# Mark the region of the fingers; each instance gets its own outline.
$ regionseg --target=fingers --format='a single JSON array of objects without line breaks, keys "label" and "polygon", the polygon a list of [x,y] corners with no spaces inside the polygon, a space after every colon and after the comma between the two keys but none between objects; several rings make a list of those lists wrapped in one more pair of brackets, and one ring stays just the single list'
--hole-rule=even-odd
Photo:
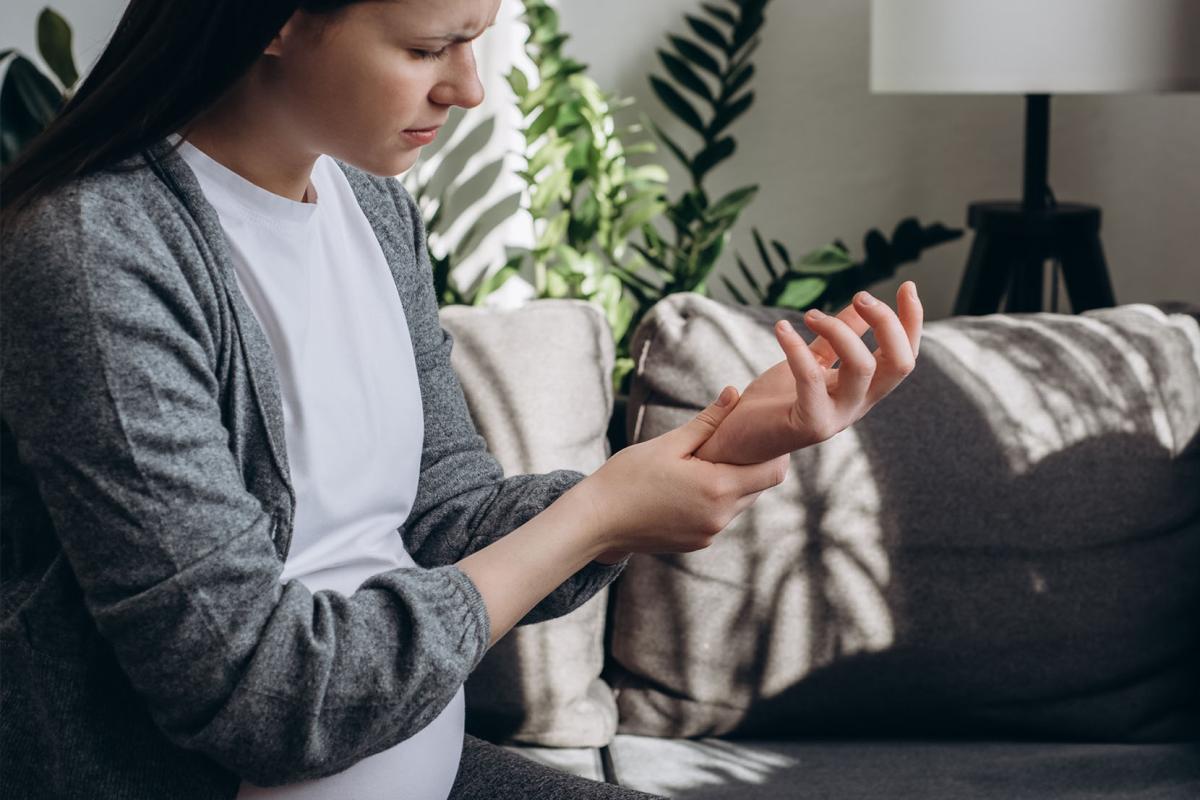
[{"label": "fingers", "polygon": [[663,435],[669,438],[680,455],[692,454],[704,444],[737,404],[740,394],[734,386],[726,386],[716,400],[700,412],[691,421]]},{"label": "fingers", "polygon": [[[822,336],[818,336],[809,347],[819,364],[823,367],[831,367],[838,361],[838,356],[830,342]],[[860,337],[870,328],[869,323],[861,317],[853,304],[849,304],[835,317],[845,323]]]},{"label": "fingers", "polygon": [[914,358],[918,355],[923,328],[923,307],[919,298],[915,281],[906,281],[900,288],[897,294],[897,307],[899,311],[899,318],[906,332]]},{"label": "fingers", "polygon": [[[911,350],[914,356],[918,354],[923,322],[923,308],[919,298],[915,281],[906,281],[897,291],[897,306],[899,317],[909,339]],[[838,356],[831,344],[826,338],[818,336],[809,346],[821,367],[831,367],[838,361]],[[861,316],[852,302],[835,316],[845,323],[861,337],[872,325]]]},{"label": "fingers", "polygon": [[860,308],[860,314],[871,323],[878,347],[874,355],[876,366],[865,400],[869,405],[873,405],[893,390],[914,368],[915,360],[907,331],[891,308],[871,296],[868,292],[862,291],[855,295],[854,304]]},{"label": "fingers", "polygon": [[[864,401],[877,365],[875,358],[857,333],[848,325],[837,317],[830,317],[815,309],[811,309],[805,316],[805,323],[812,330],[827,339],[842,362],[838,370],[837,384],[831,395],[838,404],[856,407]],[[860,316],[866,308],[860,303],[856,303]]]},{"label": "fingers", "polygon": [[876,367],[863,393],[863,372],[856,367],[846,375],[844,359],[836,381],[831,379],[829,393],[842,404],[864,402],[873,405],[893,390],[914,369],[923,327],[923,310],[913,281],[906,281],[897,292],[897,306],[899,315],[864,291],[856,294],[852,303],[834,318],[824,318],[830,330],[838,332],[844,338],[840,340],[837,335],[829,335],[817,325],[808,324],[819,335],[811,347],[819,363],[826,367],[842,356],[839,342],[844,339],[845,329],[837,327],[839,322],[850,329],[858,340],[867,329],[874,329],[878,349],[874,355]]},{"label": "fingers", "polygon": [[720,479],[728,488],[739,508],[749,504],[740,505],[746,498],[757,495],[782,483],[786,478],[790,469],[790,454],[785,454],[760,463],[745,465],[719,464],[718,468],[725,473]]},{"label": "fingers", "polygon": [[785,355],[796,384],[797,398],[802,408],[817,409],[819,404],[829,403],[829,395],[824,377],[826,372],[817,361],[806,342],[787,320],[780,320],[775,327],[777,339]]}]

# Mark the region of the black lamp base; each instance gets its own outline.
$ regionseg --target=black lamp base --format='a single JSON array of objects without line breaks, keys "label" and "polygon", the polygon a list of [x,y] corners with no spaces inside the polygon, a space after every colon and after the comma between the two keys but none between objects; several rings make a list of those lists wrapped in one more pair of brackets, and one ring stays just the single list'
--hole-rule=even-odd
[{"label": "black lamp base", "polygon": [[994,201],[971,203],[968,209],[968,224],[976,233],[963,279],[954,306],[954,315],[975,315],[999,312],[1001,297],[1007,294],[1005,312],[1035,312],[1044,310],[1044,264],[1049,259],[1056,259],[1061,263],[1068,296],[1073,313],[1116,305],[1099,235],[1101,214],[1098,207],[1069,202],[1032,210],[1019,202]]}]

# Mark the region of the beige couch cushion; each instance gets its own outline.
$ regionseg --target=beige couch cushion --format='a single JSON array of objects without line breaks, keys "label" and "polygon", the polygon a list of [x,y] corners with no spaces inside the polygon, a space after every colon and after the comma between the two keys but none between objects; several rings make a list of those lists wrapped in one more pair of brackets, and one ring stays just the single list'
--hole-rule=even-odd
[{"label": "beige couch cushion", "polygon": [[[452,363],[460,379],[475,425],[507,475],[574,469],[588,475],[607,459],[607,429],[613,402],[611,374],[614,358],[612,335],[602,312],[586,302],[571,300],[537,300],[515,310],[497,310],[451,305],[440,310],[441,324],[453,337]],[[491,648],[466,684],[467,726],[471,733],[485,738],[551,746],[600,746],[608,743],[616,731],[616,711],[612,691],[600,677],[603,661],[603,630],[608,592],[606,588],[573,612],[559,619],[516,628]]]},{"label": "beige couch cushion", "polygon": [[[1139,304],[1072,315],[1041,314],[955,318],[927,324],[917,370],[862,420],[827,441],[793,454],[790,479],[762,496],[705,550],[685,555],[635,556],[615,588],[612,643],[621,732],[654,736],[884,734],[1016,735],[1091,740],[1154,740],[1198,735],[1200,616],[1200,332],[1194,317]],[[681,425],[729,382],[740,387],[781,358],[770,325],[785,315],[811,340],[797,313],[727,306],[697,295],[674,295],[658,305],[637,332],[631,419],[637,441]]]}]

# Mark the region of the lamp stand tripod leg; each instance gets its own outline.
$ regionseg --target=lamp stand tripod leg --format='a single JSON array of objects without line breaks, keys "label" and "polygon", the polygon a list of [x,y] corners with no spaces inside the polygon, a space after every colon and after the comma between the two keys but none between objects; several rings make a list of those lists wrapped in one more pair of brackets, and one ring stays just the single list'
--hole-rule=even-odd
[{"label": "lamp stand tripod leg", "polygon": [[1007,313],[1028,313],[1042,310],[1044,274],[1044,254],[1028,242],[1024,242],[1025,246],[1012,271],[1012,282],[1007,296],[1005,309]]},{"label": "lamp stand tripod leg", "polygon": [[985,230],[979,230],[973,242],[966,270],[955,301],[954,315],[973,315],[993,313],[998,310],[1000,302],[1009,282],[1009,260],[1007,249],[1001,241],[994,238]]},{"label": "lamp stand tripod leg", "polygon": [[1073,313],[1080,313],[1087,310],[1115,306],[1115,298],[1106,264],[1100,239],[1098,233],[1087,236],[1069,238],[1060,244],[1060,256],[1064,280]]}]

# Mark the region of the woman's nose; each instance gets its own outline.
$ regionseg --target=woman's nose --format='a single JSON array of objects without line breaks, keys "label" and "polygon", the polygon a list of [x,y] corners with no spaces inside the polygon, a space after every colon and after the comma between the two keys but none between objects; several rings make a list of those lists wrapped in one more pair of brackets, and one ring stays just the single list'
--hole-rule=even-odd
[{"label": "woman's nose", "polygon": [[472,49],[469,43],[464,43],[451,60],[442,80],[435,85],[430,96],[431,100],[440,105],[452,105],[468,108],[476,107],[484,100],[484,89],[479,79]]}]

